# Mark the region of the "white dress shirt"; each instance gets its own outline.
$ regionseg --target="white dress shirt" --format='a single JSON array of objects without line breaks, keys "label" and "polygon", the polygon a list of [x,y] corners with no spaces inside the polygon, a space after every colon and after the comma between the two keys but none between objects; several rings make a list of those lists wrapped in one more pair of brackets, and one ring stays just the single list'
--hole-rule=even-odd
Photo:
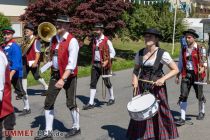
[{"label": "white dress shirt", "polygon": [[0,52],[0,103],[2,101],[4,92],[5,77],[5,73],[8,63],[8,61],[5,54],[1,51]]},{"label": "white dress shirt", "polygon": [[[79,44],[77,40],[75,39],[77,38],[72,38],[70,42],[69,43],[68,50],[69,54],[68,63],[66,67],[66,70],[74,70],[76,68],[78,55],[79,49]],[[67,38],[69,34],[67,31],[61,38],[57,35],[56,36],[57,42],[58,42],[55,49],[59,49],[60,45],[60,42],[64,40],[62,39],[67,39]],[[53,67],[56,69],[59,69],[58,64],[58,60],[57,56],[53,56],[52,63],[53,63]]]},{"label": "white dress shirt", "polygon": [[[107,42],[108,47],[109,45],[109,49],[110,57],[111,59],[115,57],[116,53],[113,46],[112,42],[109,40]],[[96,38],[96,47],[100,46],[99,45],[103,40],[105,36],[103,34],[99,37],[101,38]],[[94,61],[100,61],[100,55],[99,50],[96,50],[95,52],[95,56]]]}]

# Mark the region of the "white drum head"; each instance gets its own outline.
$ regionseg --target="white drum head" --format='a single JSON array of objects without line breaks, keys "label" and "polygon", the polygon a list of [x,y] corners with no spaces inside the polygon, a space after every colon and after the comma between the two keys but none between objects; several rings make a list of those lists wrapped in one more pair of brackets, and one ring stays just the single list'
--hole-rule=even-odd
[{"label": "white drum head", "polygon": [[133,112],[137,112],[142,111],[146,109],[152,105],[155,101],[155,99],[154,95],[150,94],[145,94],[147,95],[139,95],[135,97],[128,103],[127,108],[129,111]]}]

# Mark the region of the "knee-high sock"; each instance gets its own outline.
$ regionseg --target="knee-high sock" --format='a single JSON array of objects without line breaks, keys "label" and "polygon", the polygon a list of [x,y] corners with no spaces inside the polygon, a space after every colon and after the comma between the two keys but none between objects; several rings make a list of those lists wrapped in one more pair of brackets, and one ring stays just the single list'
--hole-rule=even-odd
[{"label": "knee-high sock", "polygon": [[71,111],[71,114],[73,122],[72,128],[76,128],[78,130],[80,128],[79,121],[79,108],[77,108],[69,111]]},{"label": "knee-high sock", "polygon": [[199,114],[200,112],[205,113],[205,103],[203,101],[199,101]]},{"label": "knee-high sock", "polygon": [[48,86],[43,78],[39,78],[38,80],[40,84],[42,84],[43,87],[46,91],[48,88]]},{"label": "knee-high sock", "polygon": [[30,108],[28,97],[27,93],[25,96],[23,96],[24,109],[25,109],[29,110]]},{"label": "knee-high sock", "polygon": [[187,102],[180,102],[181,116],[182,119],[185,120],[186,116]]},{"label": "knee-high sock", "polygon": [[89,104],[93,105],[94,104],[94,100],[96,92],[96,89],[90,89],[90,97]]},{"label": "knee-high sock", "polygon": [[30,109],[28,97],[27,92],[27,79],[22,79],[22,82],[23,88],[26,93],[27,94],[23,97],[24,109],[28,109],[26,110]]},{"label": "knee-high sock", "polygon": [[27,79],[22,79],[22,84],[23,88],[27,95]]},{"label": "knee-high sock", "polygon": [[110,97],[110,99],[114,100],[113,87],[109,88],[108,89]]},{"label": "knee-high sock", "polygon": [[48,135],[48,131],[49,132],[53,130],[52,126],[53,127],[54,114],[54,110],[45,110],[45,116],[46,126],[45,130]]}]

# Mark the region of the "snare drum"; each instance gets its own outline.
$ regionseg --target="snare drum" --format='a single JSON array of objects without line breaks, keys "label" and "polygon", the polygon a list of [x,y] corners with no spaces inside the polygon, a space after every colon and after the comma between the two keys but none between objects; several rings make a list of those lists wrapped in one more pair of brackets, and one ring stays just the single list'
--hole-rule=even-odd
[{"label": "snare drum", "polygon": [[159,106],[158,102],[154,96],[150,93],[147,94],[141,95],[140,95],[133,97],[131,101],[127,104],[127,108],[130,116],[133,120],[140,121],[142,121],[148,119],[152,117],[157,113]]}]

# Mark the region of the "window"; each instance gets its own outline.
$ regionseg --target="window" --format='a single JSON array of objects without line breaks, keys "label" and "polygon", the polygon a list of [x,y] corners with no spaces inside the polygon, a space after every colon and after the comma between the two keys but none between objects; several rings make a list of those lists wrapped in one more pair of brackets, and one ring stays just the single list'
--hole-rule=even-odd
[{"label": "window", "polygon": [[15,31],[15,33],[13,37],[22,37],[22,23],[18,22],[12,22],[11,25],[12,23],[12,27]]}]

